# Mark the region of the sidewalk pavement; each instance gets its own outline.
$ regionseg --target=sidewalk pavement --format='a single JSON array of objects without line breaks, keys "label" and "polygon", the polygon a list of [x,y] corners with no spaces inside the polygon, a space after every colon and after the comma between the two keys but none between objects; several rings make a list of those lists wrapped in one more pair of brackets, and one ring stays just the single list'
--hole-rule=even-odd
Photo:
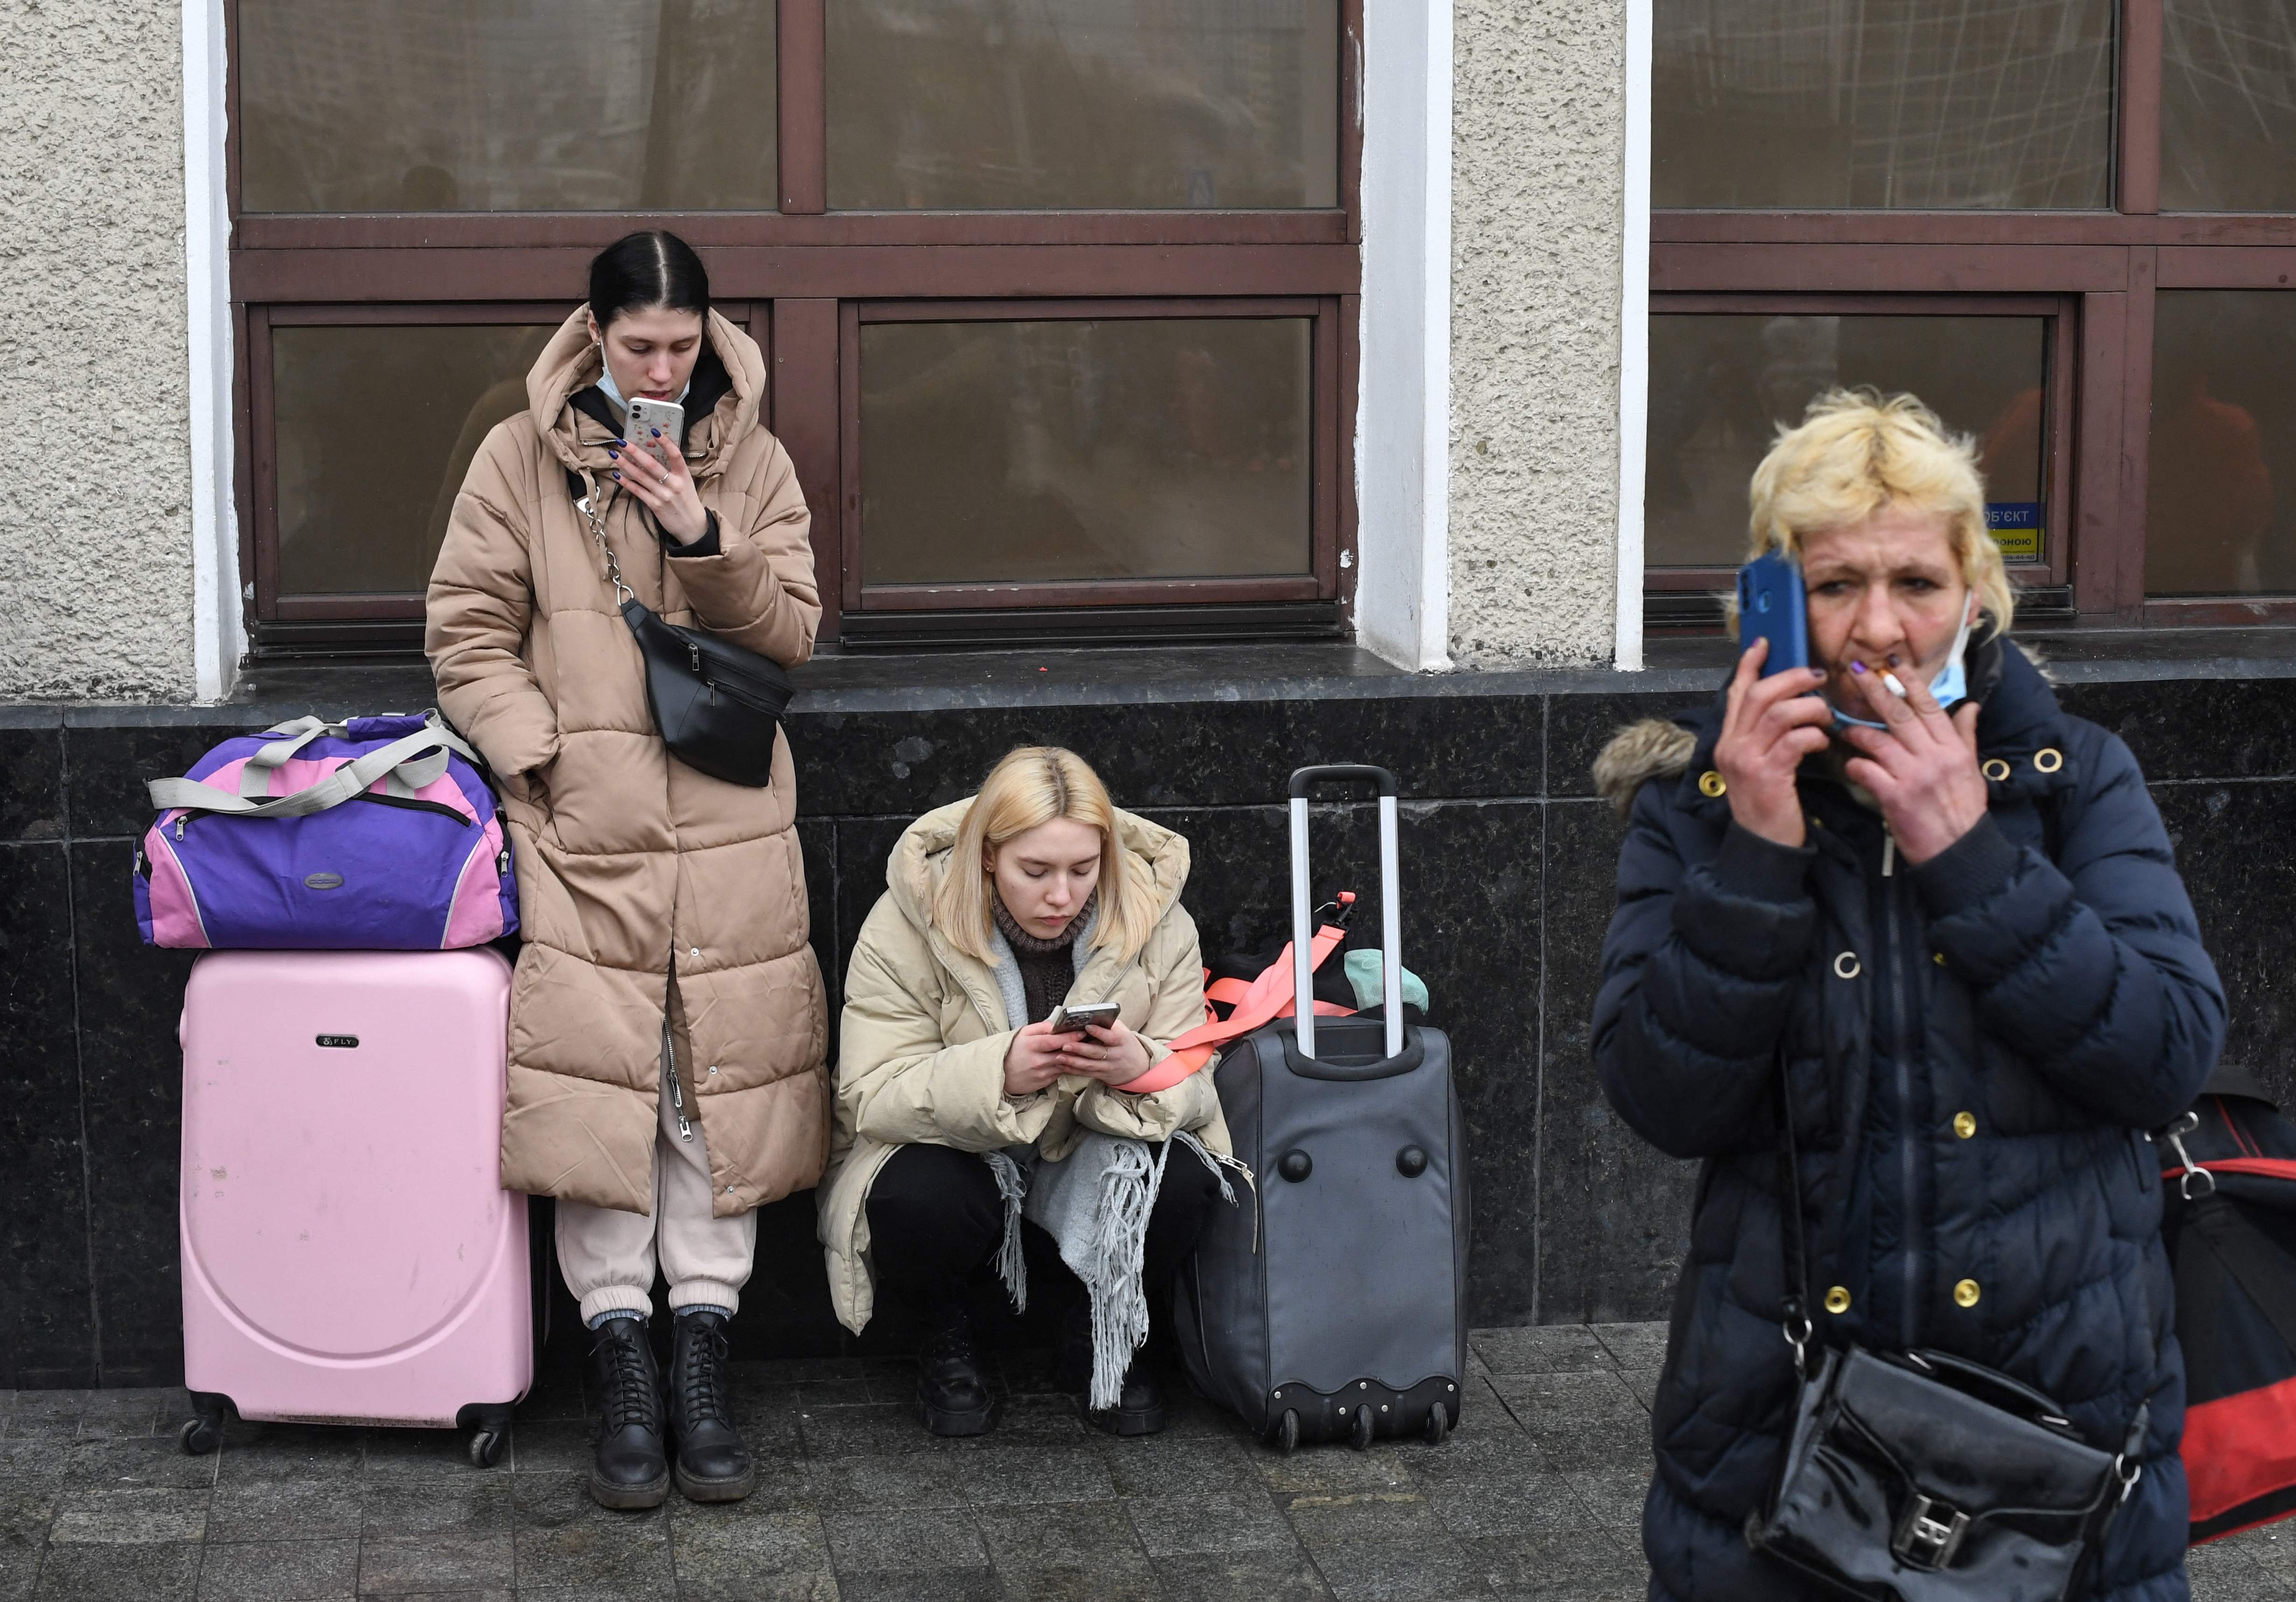
[{"label": "sidewalk pavement", "polygon": [[[1662,1325],[1506,1328],[1475,1332],[1468,1401],[1449,1442],[1321,1446],[1283,1458],[1177,1386],[1172,1426],[1160,1437],[1118,1441],[1082,1426],[1071,1399],[1052,1391],[1045,1353],[1002,1357],[1003,1417],[988,1437],[938,1442],[912,1417],[910,1363],[855,1359],[737,1364],[737,1407],[761,1468],[758,1491],[743,1504],[611,1513],[586,1497],[587,1430],[578,1376],[554,1373],[519,1411],[512,1446],[496,1469],[472,1470],[455,1432],[238,1425],[216,1456],[185,1457],[174,1436],[187,1410],[180,1391],[0,1392],[0,1602],[31,1598],[259,1602],[374,1597],[577,1602],[675,1598],[798,1602],[1073,1598],[1082,1602],[1443,1602],[1474,1598],[1587,1602],[1644,1595],[1637,1525],[1649,1465],[1647,1409],[1663,1348]],[[2194,1556],[2194,1594],[2203,1602],[2296,1601],[2296,1524],[2218,1543]]]}]

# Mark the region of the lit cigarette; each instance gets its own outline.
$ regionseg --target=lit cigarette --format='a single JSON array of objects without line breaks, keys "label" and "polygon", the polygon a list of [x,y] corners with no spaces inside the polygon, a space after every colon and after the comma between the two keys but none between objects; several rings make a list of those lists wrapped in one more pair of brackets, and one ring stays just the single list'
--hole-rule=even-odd
[{"label": "lit cigarette", "polygon": [[1904,686],[1893,673],[1885,670],[1882,676],[1884,685],[1891,693],[1901,700],[1906,698],[1907,694]]}]

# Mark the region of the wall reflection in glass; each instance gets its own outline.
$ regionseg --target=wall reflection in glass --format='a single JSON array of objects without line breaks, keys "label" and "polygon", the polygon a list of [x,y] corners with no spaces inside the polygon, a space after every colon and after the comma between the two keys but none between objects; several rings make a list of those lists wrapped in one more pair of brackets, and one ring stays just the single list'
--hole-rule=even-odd
[{"label": "wall reflection in glass", "polygon": [[2114,81],[2113,0],[1656,0],[1653,45],[1653,204],[1678,208],[2101,208],[2109,206]]},{"label": "wall reflection in glass", "polygon": [[554,328],[517,325],[392,326],[276,326],[271,332],[281,594],[421,594],[426,588],[455,497],[479,446],[495,423],[528,408],[525,378]]},{"label": "wall reflection in glass", "polygon": [[2296,212],[2296,10],[2284,0],[2165,0],[2160,202],[2163,210]]},{"label": "wall reflection in glass", "polygon": [[1338,0],[834,0],[828,9],[828,203],[836,209],[1329,208],[1338,205]]},{"label": "wall reflection in glass", "polygon": [[775,0],[239,0],[237,28],[243,207],[248,212],[775,209],[777,205]]},{"label": "wall reflection in glass", "polygon": [[[1989,505],[2028,508],[2043,499],[2046,320],[2038,317],[1818,315],[1662,314],[1652,317],[1644,550],[1649,566],[1735,565],[1746,558],[1750,478],[1782,426],[1800,422],[1809,399],[1839,384],[1912,392],[1937,411],[1950,429],[1978,436]],[[2022,535],[2038,550],[2039,524]]]},{"label": "wall reflection in glass", "polygon": [[2146,517],[2146,591],[2154,596],[2296,592],[2296,394],[2287,377],[2296,367],[2296,292],[2236,291],[2162,291],[2156,295],[2153,386]]},{"label": "wall reflection in glass", "polygon": [[1300,574],[1309,571],[1312,505],[1310,329],[1307,318],[1192,319],[876,324],[862,328],[860,382],[864,581],[873,585]]}]

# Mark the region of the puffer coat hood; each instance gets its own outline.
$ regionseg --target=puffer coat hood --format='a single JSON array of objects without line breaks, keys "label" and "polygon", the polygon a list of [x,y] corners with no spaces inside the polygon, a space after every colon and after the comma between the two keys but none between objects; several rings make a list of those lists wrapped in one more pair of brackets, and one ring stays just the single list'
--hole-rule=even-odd
[{"label": "puffer coat hood", "polygon": [[2160,1165],[2144,1133],[2173,1119],[2198,1093],[2223,1042],[2225,1003],[2155,808],[2123,742],[2062,710],[2037,669],[2013,644],[1995,640],[1972,663],[1989,814],[1953,848],[1915,867],[1888,850],[1881,820],[1812,759],[1800,784],[1810,843],[1788,850],[1735,827],[1712,756],[1722,710],[1628,731],[1598,765],[1606,791],[1628,801],[1628,825],[1592,1034],[1605,1095],[1625,1121],[1667,1153],[1704,1162],[1652,1419],[1658,1466],[1643,1525],[1654,1598],[1694,1602],[1773,1602],[1817,1594],[1788,1571],[1748,1549],[1741,1530],[1773,1484],[1797,1384],[1781,1322],[1786,1283],[1779,1160],[1782,1062],[1799,1151],[1816,1340],[1834,1346],[1942,1349],[1998,1369],[2056,1398],[2088,1440],[2115,1450],[2140,1407],[2151,1409],[2143,1478],[2114,1523],[2095,1594],[2127,1602],[2185,1597],[2185,1487],[2178,1459],[2184,1384],[2161,1228]]},{"label": "puffer coat hood", "polygon": [[669,1016],[680,1088],[702,1124],[718,1214],[738,1214],[815,1182],[826,1154],[826,1006],[809,935],[790,753],[777,735],[770,785],[747,788],[704,776],[671,756],[653,727],[638,651],[566,473],[586,471],[597,482],[607,538],[636,597],[672,622],[703,628],[789,667],[808,659],[819,616],[807,508],[786,451],[758,422],[767,369],[757,344],[715,312],[706,332],[726,380],[720,398],[688,428],[687,455],[701,500],[718,522],[692,555],[668,555],[642,507],[611,480],[612,428],[569,402],[599,378],[602,364],[578,309],[545,348],[529,377],[529,408],[488,434],[458,496],[429,590],[426,644],[445,712],[490,762],[502,787],[513,843],[525,937],[513,988],[502,1175],[507,1187],[644,1213],[651,1210],[663,1017]]},{"label": "puffer coat hood", "polygon": [[[848,972],[835,1092],[835,1128],[819,1213],[833,1303],[843,1324],[858,1333],[873,1316],[875,1296],[865,1204],[877,1172],[901,1144],[933,1144],[980,1153],[1028,1146],[1044,1161],[1064,1161],[1091,1130],[1157,1143],[1188,1130],[1221,1154],[1232,1150],[1210,1072],[1201,1070],[1161,1092],[1132,1096],[1082,1076],[1065,1076],[1044,1090],[1018,1099],[1004,1095],[1004,1056],[1022,1020],[1010,1018],[995,970],[955,948],[932,925],[929,908],[950,863],[958,828],[972,803],[971,797],[925,814],[907,828],[888,859],[887,889],[863,925]],[[1090,953],[1069,992],[1076,1001],[1117,1000],[1122,1023],[1146,1039],[1152,1060],[1168,1055],[1166,1043],[1206,1020],[1202,966],[1195,925],[1178,899],[1190,870],[1190,849],[1184,836],[1120,809],[1116,813],[1118,842],[1134,867],[1129,887],[1153,897],[1159,916],[1140,952],[1128,956],[1110,948]]]}]

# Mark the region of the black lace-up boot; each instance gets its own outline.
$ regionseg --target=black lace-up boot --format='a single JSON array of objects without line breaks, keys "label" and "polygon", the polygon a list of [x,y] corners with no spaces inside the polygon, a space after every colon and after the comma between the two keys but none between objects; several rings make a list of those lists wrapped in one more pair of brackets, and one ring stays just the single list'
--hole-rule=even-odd
[{"label": "black lace-up boot", "polygon": [[1054,1384],[1062,1391],[1078,1395],[1086,1420],[1095,1427],[1122,1436],[1153,1434],[1164,1429],[1167,1417],[1160,1387],[1144,1356],[1136,1353],[1125,1375],[1119,1401],[1114,1409],[1091,1409],[1087,1402],[1094,1361],[1089,1302],[1071,1308],[1064,1317],[1062,1337],[1055,1360]]},{"label": "black lace-up boot", "polygon": [[725,1316],[718,1311],[688,1311],[676,1315],[669,1383],[669,1425],[675,1446],[675,1473],[679,1491],[694,1502],[735,1502],[751,1494],[756,1480],[755,1465],[734,1424],[731,1404]]},{"label": "black lace-up boot", "polygon": [[921,1417],[926,1427],[936,1435],[954,1437],[986,1434],[992,1425],[993,1402],[975,1351],[968,1313],[960,1301],[943,1308],[934,1319],[934,1332],[922,1352],[918,1395]]},{"label": "black lace-up boot", "polygon": [[658,1373],[643,1319],[624,1316],[611,1319],[595,1331],[592,1354],[601,1407],[590,1483],[592,1496],[603,1508],[643,1510],[659,1506],[666,1499],[670,1476],[664,1452],[661,1398]]}]

